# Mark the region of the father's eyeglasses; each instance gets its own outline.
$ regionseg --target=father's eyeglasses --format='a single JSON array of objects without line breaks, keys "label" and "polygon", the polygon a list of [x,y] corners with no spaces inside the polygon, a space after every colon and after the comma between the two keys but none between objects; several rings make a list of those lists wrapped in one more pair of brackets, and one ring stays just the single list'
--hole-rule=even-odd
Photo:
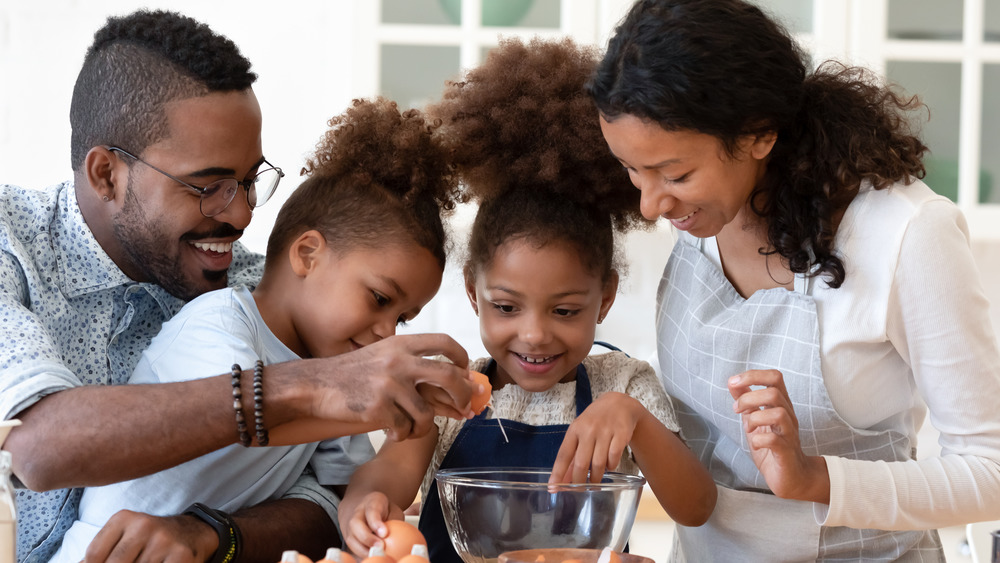
[{"label": "father's eyeglasses", "polygon": [[281,169],[272,165],[264,159],[263,164],[269,167],[261,171],[252,179],[242,182],[234,178],[218,180],[203,187],[199,187],[183,181],[119,147],[109,146],[108,150],[119,153],[142,163],[170,179],[196,191],[200,194],[200,212],[207,217],[212,217],[224,211],[233,201],[240,186],[244,187],[246,191],[248,204],[251,210],[266,203],[275,192],[279,181],[284,175]]}]

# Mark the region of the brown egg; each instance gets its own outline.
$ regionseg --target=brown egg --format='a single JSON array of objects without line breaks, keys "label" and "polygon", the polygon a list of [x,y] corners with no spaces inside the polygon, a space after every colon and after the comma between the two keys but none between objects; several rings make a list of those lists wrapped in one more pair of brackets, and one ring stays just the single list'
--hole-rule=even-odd
[{"label": "brown egg", "polygon": [[385,554],[395,559],[400,559],[411,554],[414,545],[427,545],[426,540],[417,527],[402,520],[389,520],[385,522],[388,531],[387,537],[382,538]]},{"label": "brown egg", "polygon": [[488,377],[479,372],[470,369],[470,374],[472,378],[473,382],[481,384],[484,389],[482,393],[476,393],[473,397],[471,403],[472,410],[477,414],[481,413],[489,403],[492,397],[492,388]]}]

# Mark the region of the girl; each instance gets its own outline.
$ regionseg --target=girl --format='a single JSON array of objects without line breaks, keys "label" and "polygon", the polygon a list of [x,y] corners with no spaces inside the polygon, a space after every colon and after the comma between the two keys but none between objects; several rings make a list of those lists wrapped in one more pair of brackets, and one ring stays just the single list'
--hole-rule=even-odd
[{"label": "girl", "polygon": [[[338,355],[373,344],[394,334],[397,324],[412,319],[439,289],[445,261],[445,235],[440,214],[453,208],[458,185],[433,129],[418,111],[399,112],[393,102],[383,99],[356,102],[344,115],[335,118],[308,165],[310,175],[282,206],[269,239],[265,268],[260,284],[252,291],[244,287],[216,291],[197,298],[166,323],[140,361],[129,383],[174,382],[233,368],[233,388],[256,400],[257,381],[239,381],[240,367],[259,366],[294,360]],[[285,495],[309,495],[309,491],[288,491],[303,470],[314,471],[320,484],[342,489],[355,467],[373,454],[365,434],[321,443],[303,443],[302,436],[277,427],[270,434],[277,447],[246,449],[249,444],[268,445],[266,395],[262,409],[251,400],[242,400],[236,417],[248,420],[239,434],[244,446],[232,445],[151,476],[84,490],[78,519],[69,530],[55,561],[105,560],[111,553],[130,560],[163,549],[156,536],[123,537],[127,522],[155,517],[200,518],[221,527],[217,543],[198,541],[192,546],[168,546],[168,551],[207,560],[232,561],[253,538],[242,538],[227,513]],[[281,549],[297,549],[319,559],[323,548],[341,544],[334,534],[308,546],[267,546],[277,552],[269,554],[248,548],[256,558],[278,560]],[[324,438],[372,430],[353,423],[339,426],[326,422]],[[463,413],[443,407],[440,412],[462,417]],[[336,506],[326,506],[332,520],[336,522]]]},{"label": "girl", "polygon": [[[675,560],[706,561],[903,560],[938,561],[945,559],[935,527],[1000,518],[1000,424],[992,398],[1000,395],[1000,356],[961,211],[923,183],[925,145],[908,128],[907,113],[920,105],[878,84],[860,70],[829,63],[810,73],[791,36],[757,7],[742,0],[644,0],[636,3],[617,29],[589,89],[597,103],[605,139],[642,195],[640,207],[647,218],[666,217],[681,233],[666,268],[658,297],[658,356],[664,384],[675,400],[684,434],[719,485],[718,508],[706,526],[678,527]],[[929,409],[931,421],[941,432],[942,455],[915,460],[917,433]]]},{"label": "girl", "polygon": [[[480,204],[473,226],[464,272],[467,295],[480,321],[482,339],[491,357],[472,362],[469,367],[487,374],[493,387],[493,408],[464,424],[437,417],[437,431],[416,440],[384,445],[375,459],[357,470],[342,504],[341,521],[348,547],[361,554],[386,534],[384,520],[401,516],[420,488],[424,498],[420,520],[434,563],[459,562],[442,520],[433,474],[440,468],[515,466],[552,468],[552,482],[599,481],[606,469],[644,474],[660,502],[673,519],[695,526],[705,521],[714,506],[715,489],[708,475],[677,435],[671,404],[649,365],[618,352],[589,357],[597,327],[613,304],[618,284],[613,235],[643,224],[635,208],[634,192],[615,172],[617,164],[602,148],[599,128],[582,87],[595,65],[595,55],[566,41],[521,43],[510,39],[491,52],[486,62],[446,91],[445,100],[430,113],[441,117],[458,167],[470,193]],[[507,440],[493,417],[502,417]]]}]

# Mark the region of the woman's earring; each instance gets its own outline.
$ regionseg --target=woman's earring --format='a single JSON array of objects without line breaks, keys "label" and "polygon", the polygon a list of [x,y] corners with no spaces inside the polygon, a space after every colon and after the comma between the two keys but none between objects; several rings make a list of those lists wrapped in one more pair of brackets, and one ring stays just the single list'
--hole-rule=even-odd
[{"label": "woman's earring", "polygon": [[105,195],[104,197],[103,195],[103,201],[106,202],[110,201],[110,200],[109,196]]}]

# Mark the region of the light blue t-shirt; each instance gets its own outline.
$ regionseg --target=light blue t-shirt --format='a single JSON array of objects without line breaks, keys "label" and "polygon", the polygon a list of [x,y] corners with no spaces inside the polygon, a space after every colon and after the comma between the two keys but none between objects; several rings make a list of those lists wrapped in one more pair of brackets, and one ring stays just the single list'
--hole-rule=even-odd
[{"label": "light blue t-shirt", "polygon": [[[123,509],[158,515],[178,515],[195,501],[229,512],[282,497],[308,466],[322,485],[346,485],[354,470],[373,456],[374,451],[366,434],[304,445],[248,448],[234,444],[177,466],[145,477],[104,486],[85,488],[80,504],[79,518],[65,534],[61,548],[52,561],[74,563],[81,561],[91,540],[113,514]],[[235,363],[250,370],[258,358],[266,365],[298,359],[264,324],[250,291],[245,288],[229,288],[207,293],[193,300],[164,325],[140,359],[129,384],[178,382],[225,372]]]}]

